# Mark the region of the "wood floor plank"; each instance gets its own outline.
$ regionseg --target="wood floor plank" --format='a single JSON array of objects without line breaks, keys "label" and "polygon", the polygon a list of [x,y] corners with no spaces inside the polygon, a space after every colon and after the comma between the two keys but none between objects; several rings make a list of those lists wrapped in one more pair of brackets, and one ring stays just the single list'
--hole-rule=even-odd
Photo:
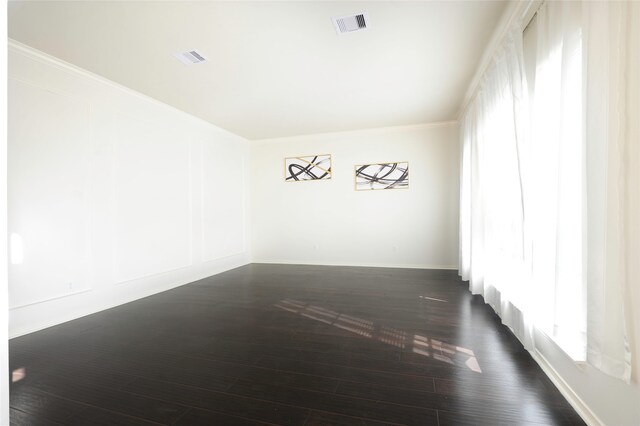
[{"label": "wood floor plank", "polygon": [[145,420],[140,418],[133,417],[95,407],[88,407],[79,413],[75,414],[68,418],[65,422],[66,425],[81,426],[157,426],[163,424]]},{"label": "wood floor plank", "polygon": [[393,423],[380,422],[361,418],[345,416],[326,412],[312,411],[304,426],[323,426],[327,425],[344,426],[387,426]]},{"label": "wood floor plank", "polygon": [[284,402],[314,410],[318,410],[350,416],[393,423],[423,425],[437,423],[437,415],[435,410],[411,407],[405,407],[374,400],[352,398],[339,395],[295,389],[285,387],[254,383],[246,381],[239,381],[229,391],[233,393],[276,402]]},{"label": "wood floor plank", "polygon": [[33,412],[29,413],[23,412],[17,409],[11,408],[10,411],[10,426],[32,426],[36,425],[43,426],[60,426],[64,424],[57,422],[51,420],[45,415],[34,413]]},{"label": "wood floor plank", "polygon": [[110,356],[94,360],[89,364],[98,368],[106,368],[110,370],[129,374],[149,379],[177,383],[217,391],[225,391],[238,379],[250,379],[272,384],[278,384],[324,391],[334,391],[339,381],[335,379],[280,371],[238,363],[201,358],[196,353],[192,356],[187,356],[180,354],[155,352],[151,354],[140,357],[131,356],[126,358]]},{"label": "wood floor plank", "polygon": [[401,388],[407,388],[426,391],[433,391],[434,388],[433,379],[428,377],[422,377],[362,369],[358,368],[337,366],[333,365],[289,360],[271,357],[265,357],[258,362],[259,366],[290,372],[305,372],[309,374],[325,377],[337,378],[342,380],[365,383],[377,384]]},{"label": "wood floor plank", "polygon": [[292,405],[269,401],[258,398],[213,391],[170,383],[140,379],[127,386],[128,390],[137,394],[169,401],[174,401],[190,407],[203,409],[244,418],[278,424],[293,425],[302,424],[309,414],[309,410]]},{"label": "wood floor plank", "polygon": [[237,426],[244,426],[269,425],[271,424],[258,421],[246,419],[238,417],[210,411],[197,409],[192,408],[175,423],[174,426],[210,426],[214,425]]},{"label": "wood floor plank", "polygon": [[48,376],[56,376],[72,380],[76,383],[91,386],[97,385],[107,387],[113,389],[120,389],[136,378],[112,369],[105,368],[105,365],[99,365],[75,362],[70,359],[66,359],[42,357],[43,358],[33,359],[25,364],[24,370],[26,377],[25,379],[27,383],[32,377],[37,379]]},{"label": "wood floor plank", "polygon": [[470,416],[483,417],[488,417],[498,422],[514,424],[529,421],[544,424],[552,424],[560,419],[564,421],[562,413],[552,406],[535,405],[531,403],[527,404],[531,407],[526,413],[521,410],[522,404],[527,402],[525,397],[517,402],[502,401],[498,404],[493,404],[491,411],[487,413],[487,401],[479,398],[463,398],[456,396],[446,396],[442,394],[384,387],[375,385],[365,385],[354,383],[341,383],[336,392],[338,394],[415,407],[419,407],[437,410],[453,411]]},{"label": "wood floor plank", "polygon": [[22,418],[29,415],[36,419],[45,419],[52,422],[63,422],[72,415],[83,410],[85,406],[77,402],[72,401],[47,393],[38,390],[27,382],[12,387],[10,394],[10,406],[20,411],[20,413],[16,413],[16,418]]},{"label": "wood floor plank", "polygon": [[[544,426],[545,424],[522,421],[515,423],[513,421],[501,420],[488,416],[489,417],[481,416],[474,416],[457,412],[442,411],[438,410],[438,416],[439,426],[512,426],[516,424],[520,426]],[[555,422],[549,424],[560,424]]]},{"label": "wood floor plank", "polygon": [[464,424],[580,425],[584,423],[510,331],[480,297],[471,295],[454,271],[351,267],[252,264],[9,341],[10,367],[23,379],[11,385],[12,425],[208,425],[212,424],[361,425],[406,424],[435,425]]},{"label": "wood floor plank", "polygon": [[186,412],[187,408],[172,402],[159,400],[99,386],[93,386],[58,376],[51,376],[43,375],[30,383],[33,388],[52,395],[63,395],[67,399],[81,403],[95,406],[127,415],[165,424],[171,424]]}]

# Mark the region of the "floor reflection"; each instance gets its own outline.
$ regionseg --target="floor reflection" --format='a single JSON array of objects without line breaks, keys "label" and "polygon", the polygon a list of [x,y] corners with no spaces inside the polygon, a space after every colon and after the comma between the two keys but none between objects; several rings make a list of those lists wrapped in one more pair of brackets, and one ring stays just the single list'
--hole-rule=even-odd
[{"label": "floor reflection", "polygon": [[16,369],[12,371],[12,380],[11,378],[12,383],[15,383],[25,378],[26,376],[26,369],[23,367]]},{"label": "floor reflection", "polygon": [[421,299],[429,300],[434,301],[442,302],[445,303],[449,303],[446,300],[435,298],[425,296],[421,295],[419,296],[417,296]]},{"label": "floor reflection", "polygon": [[483,373],[472,349],[449,344],[417,334],[412,334],[396,328],[384,326],[364,319],[344,314],[296,300],[287,298],[273,305],[277,308],[339,328],[360,336],[403,349],[422,356],[431,358],[452,365],[461,365],[474,372]]}]

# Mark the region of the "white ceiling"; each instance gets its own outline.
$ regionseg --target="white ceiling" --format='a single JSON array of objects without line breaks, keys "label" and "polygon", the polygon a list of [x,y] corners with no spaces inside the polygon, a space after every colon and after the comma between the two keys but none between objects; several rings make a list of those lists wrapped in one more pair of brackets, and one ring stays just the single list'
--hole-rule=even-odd
[{"label": "white ceiling", "polygon": [[[443,121],[454,119],[474,71],[506,4],[498,1],[370,2],[339,2],[316,1],[294,2],[225,2],[47,1],[11,1],[8,8],[9,37],[136,90],[249,139],[255,139]],[[368,11],[371,25],[369,30],[338,36],[330,18]],[[172,53],[196,48],[208,57],[209,62],[188,67],[179,62]]]}]

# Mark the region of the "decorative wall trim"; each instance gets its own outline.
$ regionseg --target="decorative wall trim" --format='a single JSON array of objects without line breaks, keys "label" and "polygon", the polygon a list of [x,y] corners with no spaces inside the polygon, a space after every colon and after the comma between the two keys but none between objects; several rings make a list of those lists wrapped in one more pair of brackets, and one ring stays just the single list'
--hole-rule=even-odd
[{"label": "decorative wall trim", "polygon": [[186,265],[178,266],[177,267],[159,271],[132,277],[122,278],[117,279],[113,284],[113,286],[120,286],[124,284],[133,283],[137,281],[143,280],[164,275],[178,271],[184,270],[192,266],[190,263]]},{"label": "decorative wall trim", "polygon": [[604,423],[598,417],[569,385],[555,369],[551,364],[538,350],[530,352],[533,358],[538,364],[544,372],[585,422],[590,426],[604,426]]},{"label": "decorative wall trim", "polygon": [[[89,110],[89,139],[95,123],[101,128],[112,129],[118,115],[128,116],[138,121],[152,122],[155,115],[165,116],[186,128],[194,127],[194,136],[189,139],[188,165],[189,211],[185,213],[189,222],[189,254],[185,253],[185,262],[176,262],[165,270],[116,282],[115,247],[102,247],[99,266],[90,261],[89,271],[96,267],[95,274],[91,274],[91,287],[75,288],[71,291],[11,307],[9,338],[14,338],[108,309],[206,278],[250,263],[250,254],[246,249],[246,219],[242,223],[242,251],[211,260],[202,260],[198,248],[197,239],[198,227],[193,224],[199,220],[194,202],[199,194],[193,192],[198,174],[193,172],[193,168],[200,165],[197,153],[200,145],[210,143],[214,146],[231,144],[238,147],[238,156],[244,163],[250,152],[248,140],[175,108],[13,40],[8,40],[8,51],[13,62],[8,79],[87,103]],[[102,154],[100,167],[109,168],[109,174],[104,174],[97,188],[105,194],[102,201],[113,208],[115,204],[113,187],[114,183],[114,154],[108,146]],[[243,203],[242,208],[243,218],[246,218],[247,180],[243,172],[242,179]],[[107,213],[99,218],[102,231],[106,236],[110,230],[107,223]],[[86,97],[75,90],[79,83],[91,88]],[[39,77],[54,74],[56,78],[51,80],[51,85]],[[93,113],[95,107],[102,115],[101,121],[96,122]],[[140,118],[137,112],[132,116],[128,111],[140,111]],[[115,244],[114,231],[109,239]],[[198,140],[198,145],[191,144],[191,139]],[[69,86],[74,93],[66,93]]]},{"label": "decorative wall trim", "polygon": [[55,300],[77,295],[93,291],[93,287],[87,287],[89,288],[84,288],[76,291],[66,292],[65,293],[45,298],[15,306],[9,308],[9,311],[12,311],[31,306],[36,305]]},{"label": "decorative wall trim", "polygon": [[[187,152],[186,172],[187,178],[188,199],[187,206],[188,211],[187,220],[189,231],[189,236],[188,259],[184,262],[145,273],[124,277],[119,275],[121,266],[119,262],[120,258],[120,251],[121,243],[118,237],[118,224],[116,218],[121,207],[120,194],[117,182],[118,180],[118,167],[119,159],[117,155],[121,147],[125,151],[129,149],[120,146],[120,139],[114,143],[113,148],[112,168],[111,193],[113,197],[113,210],[115,214],[112,219],[113,239],[112,249],[113,257],[113,270],[116,275],[116,286],[178,270],[188,268],[194,264],[193,257],[193,234],[194,222],[192,188],[193,165],[191,161],[191,144],[179,144],[186,146]],[[141,118],[131,114],[120,111],[114,111],[113,115],[119,128],[122,128],[126,120],[133,122],[144,123],[151,127],[158,127],[164,123],[155,119],[145,118]]]},{"label": "decorative wall trim", "polygon": [[242,251],[237,252],[229,254],[222,255],[208,258],[203,256],[202,263],[204,263],[218,261],[230,258],[236,256],[244,255],[246,252],[246,250],[244,250],[244,243]]},{"label": "decorative wall trim", "polygon": [[[18,76],[9,74],[7,78],[8,83],[12,81],[23,86],[57,96],[69,102],[77,104],[86,112],[86,133],[83,139],[84,151],[85,157],[89,151],[91,136],[91,103],[85,99],[63,90],[58,89],[50,85],[43,84],[21,78]],[[89,292],[93,290],[93,279],[87,279],[84,285],[80,286],[53,294],[49,296],[34,300],[28,300],[18,304],[12,305],[10,296],[8,309],[11,311],[25,307],[79,294]],[[93,259],[90,231],[90,218],[84,222],[84,245],[83,250],[86,252],[89,259]],[[89,195],[85,186],[82,191],[82,205],[83,212],[86,217],[90,217]],[[85,181],[89,174],[87,165],[82,170]],[[89,273],[86,269],[84,272]]]},{"label": "decorative wall trim", "polygon": [[[227,263],[215,266],[215,269],[208,269],[202,268],[193,275],[185,279],[172,278],[167,281],[168,283],[153,287],[141,289],[133,298],[128,297],[115,300],[104,300],[100,306],[91,305],[85,307],[84,311],[70,313],[65,316],[45,317],[42,321],[24,326],[20,326],[13,329],[9,330],[9,338],[12,339],[48,328],[90,315],[128,303],[133,303],[143,298],[155,295],[185,285],[226,272],[230,270],[244,266],[250,263],[245,253],[239,256],[229,258]],[[21,310],[27,310],[31,308],[31,304],[20,308],[11,309],[12,315],[18,314]],[[61,297],[47,302],[50,303],[62,302],[67,297]],[[82,291],[72,296],[82,298],[82,293],[91,293],[88,291]]]}]

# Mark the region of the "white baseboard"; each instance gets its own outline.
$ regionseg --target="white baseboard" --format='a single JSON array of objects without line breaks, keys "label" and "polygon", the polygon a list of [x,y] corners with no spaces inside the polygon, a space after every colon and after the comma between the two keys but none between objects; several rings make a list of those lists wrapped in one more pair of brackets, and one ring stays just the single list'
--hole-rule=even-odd
[{"label": "white baseboard", "polygon": [[257,260],[253,259],[252,263],[261,264],[272,264],[295,265],[329,266],[365,267],[380,268],[397,268],[412,269],[455,270],[459,269],[457,265],[426,265],[404,264],[371,264],[363,263],[341,262],[325,262],[303,261],[273,260]]},{"label": "white baseboard", "polygon": [[542,354],[539,351],[535,350],[530,352],[533,358],[569,403],[576,411],[588,426],[604,426],[604,423],[598,417],[559,374]]},{"label": "white baseboard", "polygon": [[21,307],[11,310],[9,337],[11,339],[42,330],[144,298],[160,293],[246,265],[250,263],[247,254],[242,254],[212,262],[205,262],[180,270],[150,276],[132,283],[127,292],[120,290],[113,284],[103,289],[99,292],[92,290]]}]

